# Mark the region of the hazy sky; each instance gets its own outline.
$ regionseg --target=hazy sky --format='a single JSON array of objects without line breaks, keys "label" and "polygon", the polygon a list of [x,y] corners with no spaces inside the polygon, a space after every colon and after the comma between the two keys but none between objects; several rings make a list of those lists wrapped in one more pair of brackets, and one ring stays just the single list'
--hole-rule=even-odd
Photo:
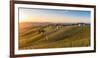
[{"label": "hazy sky", "polygon": [[54,9],[46,9],[32,8],[28,9],[30,8],[19,8],[19,22],[52,22],[65,23],[70,23],[83,22],[90,23],[90,19],[91,15],[90,14],[91,12],[90,11],[86,11],[74,10],[68,10]]}]

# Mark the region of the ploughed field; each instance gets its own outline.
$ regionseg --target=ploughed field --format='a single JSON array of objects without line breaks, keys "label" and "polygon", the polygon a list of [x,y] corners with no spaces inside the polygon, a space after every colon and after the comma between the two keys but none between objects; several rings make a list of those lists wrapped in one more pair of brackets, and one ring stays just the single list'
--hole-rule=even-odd
[{"label": "ploughed field", "polygon": [[19,37],[18,42],[19,40],[18,44],[19,42],[19,48],[20,50],[35,49],[39,49],[54,48],[60,48],[75,47],[83,47],[90,46],[90,26],[57,26],[59,27],[55,26],[51,26],[53,25],[47,26],[37,26],[33,25],[33,27],[31,24],[31,26],[20,28],[19,29]]}]

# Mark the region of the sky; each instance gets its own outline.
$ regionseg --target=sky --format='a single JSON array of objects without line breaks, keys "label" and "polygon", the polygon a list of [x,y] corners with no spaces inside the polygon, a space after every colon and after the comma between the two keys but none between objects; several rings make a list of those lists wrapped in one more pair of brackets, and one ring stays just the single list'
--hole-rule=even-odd
[{"label": "sky", "polygon": [[19,22],[48,22],[61,23],[78,23],[79,22],[90,23],[91,15],[90,16],[91,12],[90,11],[76,10],[69,10],[55,9],[46,9],[32,8],[19,8]]}]

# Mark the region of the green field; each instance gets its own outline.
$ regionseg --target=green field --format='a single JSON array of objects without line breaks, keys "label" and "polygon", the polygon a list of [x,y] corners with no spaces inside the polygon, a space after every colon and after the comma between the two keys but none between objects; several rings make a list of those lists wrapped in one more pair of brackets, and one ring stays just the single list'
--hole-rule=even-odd
[{"label": "green field", "polygon": [[39,33],[38,30],[42,27],[40,26],[31,26],[29,27],[24,30],[20,30],[19,33],[19,49],[21,50],[34,49],[38,49],[53,48],[62,48],[67,47],[65,48],[70,47],[81,47],[90,46],[90,26],[64,26],[58,29],[56,27],[52,26],[47,26],[43,27],[43,30],[45,30],[45,33]]}]

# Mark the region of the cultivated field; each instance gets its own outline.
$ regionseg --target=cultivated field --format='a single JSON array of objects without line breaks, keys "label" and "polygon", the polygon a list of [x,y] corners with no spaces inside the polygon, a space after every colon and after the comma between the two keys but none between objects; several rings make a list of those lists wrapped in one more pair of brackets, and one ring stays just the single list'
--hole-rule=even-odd
[{"label": "cultivated field", "polygon": [[56,25],[58,26],[50,25],[35,25],[24,23],[20,23],[19,28],[19,49],[23,50],[26,49],[24,50],[29,49],[38,49],[53,48],[57,48],[72,47],[81,47],[90,46],[90,26],[84,25],[86,26],[72,26],[74,25],[70,26],[66,26]]}]

